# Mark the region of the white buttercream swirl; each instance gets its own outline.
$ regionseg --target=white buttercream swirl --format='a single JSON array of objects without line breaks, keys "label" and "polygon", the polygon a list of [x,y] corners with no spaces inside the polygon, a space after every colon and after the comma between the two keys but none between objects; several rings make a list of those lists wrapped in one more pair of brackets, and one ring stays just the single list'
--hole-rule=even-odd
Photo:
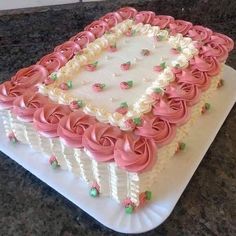
[{"label": "white buttercream swirl", "polygon": [[160,30],[159,33],[158,32],[156,36],[157,36],[161,38],[163,39],[161,40],[168,40],[169,36],[169,32],[166,30]]},{"label": "white buttercream swirl", "polygon": [[189,59],[184,55],[182,54],[178,56],[176,60],[173,60],[172,65],[174,67],[179,67],[184,68],[182,67],[187,67]]},{"label": "white buttercream swirl", "polygon": [[48,91],[47,87],[43,84],[39,84],[38,87],[38,92],[45,96],[47,96],[48,95]]},{"label": "white buttercream swirl", "polygon": [[108,116],[108,120],[111,125],[116,126],[118,125],[123,117],[123,115],[117,112],[115,112],[113,113]]}]

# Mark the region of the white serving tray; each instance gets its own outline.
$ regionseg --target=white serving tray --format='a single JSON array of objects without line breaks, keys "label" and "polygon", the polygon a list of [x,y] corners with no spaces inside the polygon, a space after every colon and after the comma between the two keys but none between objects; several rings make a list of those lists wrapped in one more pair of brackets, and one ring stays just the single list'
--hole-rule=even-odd
[{"label": "white serving tray", "polygon": [[169,165],[156,184],[153,190],[153,199],[142,209],[130,215],[125,214],[124,208],[113,200],[106,197],[91,198],[88,193],[89,189],[86,184],[70,173],[62,170],[53,170],[49,165],[47,159],[37,152],[22,144],[12,144],[5,138],[1,125],[0,128],[0,150],[10,157],[40,179],[57,191],[104,225],[116,231],[126,233],[139,233],[148,231],[158,226],[169,216],[209,147],[234,104],[236,100],[236,71],[225,65],[224,72],[225,85],[213,96],[211,103],[211,110],[200,118],[196,123],[191,131],[191,133],[186,141],[187,147],[185,151],[175,156],[171,161]]}]

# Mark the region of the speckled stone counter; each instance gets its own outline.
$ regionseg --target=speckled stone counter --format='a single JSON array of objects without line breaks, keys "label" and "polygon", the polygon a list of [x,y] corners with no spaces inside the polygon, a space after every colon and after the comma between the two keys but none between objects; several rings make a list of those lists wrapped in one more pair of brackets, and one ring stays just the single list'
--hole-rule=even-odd
[{"label": "speckled stone counter", "polygon": [[[52,50],[55,46],[81,31],[86,24],[108,12],[128,4],[140,10],[152,10],[159,14],[168,14],[181,19],[189,20],[196,24],[201,24],[228,35],[236,40],[236,2],[232,0],[195,0],[191,1],[179,0],[139,1],[127,0],[125,1],[111,1],[92,3],[82,3],[52,7],[0,12],[0,81],[8,80],[18,69],[33,64],[41,57]],[[236,121],[236,109],[235,105],[225,122],[169,218],[160,226],[145,235],[236,235]],[[116,235],[118,234],[106,228],[70,202],[2,153],[0,153],[0,235],[48,235],[52,236],[57,235]],[[229,56],[228,64],[236,69],[236,49]]]}]

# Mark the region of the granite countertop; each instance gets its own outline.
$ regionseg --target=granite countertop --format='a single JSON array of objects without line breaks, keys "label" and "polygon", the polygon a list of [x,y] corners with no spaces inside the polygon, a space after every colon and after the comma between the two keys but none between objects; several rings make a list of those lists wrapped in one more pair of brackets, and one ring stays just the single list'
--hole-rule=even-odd
[{"label": "granite countertop", "polygon": [[[82,30],[85,25],[106,13],[125,5],[131,5],[140,10],[152,10],[159,14],[168,14],[180,19],[189,20],[196,24],[200,24],[226,34],[236,40],[236,4],[234,0],[196,0],[192,1],[178,0],[165,0],[141,1],[129,0],[123,1],[119,0],[93,3],[82,3],[50,7],[46,7],[22,10],[0,12],[0,82],[9,79],[18,69],[34,64],[37,60],[50,51],[56,46]],[[236,235],[236,170],[236,106],[234,106],[204,158],[169,218],[160,226],[145,235]],[[0,235],[89,235],[117,235],[116,233],[103,226],[62,196],[42,182],[2,153],[0,155]],[[236,49],[231,53],[227,64],[236,69]]]}]

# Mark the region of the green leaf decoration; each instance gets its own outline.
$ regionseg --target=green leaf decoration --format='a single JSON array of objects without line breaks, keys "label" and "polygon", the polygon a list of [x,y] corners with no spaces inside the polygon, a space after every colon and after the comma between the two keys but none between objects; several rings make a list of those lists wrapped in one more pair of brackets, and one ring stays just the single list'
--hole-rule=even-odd
[{"label": "green leaf decoration", "polygon": [[182,51],[182,48],[180,46],[175,49],[180,52]]},{"label": "green leaf decoration", "polygon": [[55,73],[51,74],[50,78],[55,81],[56,79],[57,81],[57,75],[58,74]]},{"label": "green leaf decoration", "polygon": [[102,89],[106,87],[107,86],[103,83],[104,84],[100,84],[100,85]]},{"label": "green leaf decoration", "polygon": [[205,103],[205,109],[208,110],[210,109],[211,105],[209,103]]},{"label": "green leaf decoration", "polygon": [[127,102],[122,102],[120,105],[121,108],[128,108],[128,106]]},{"label": "green leaf decoration", "polygon": [[180,68],[180,64],[176,64],[175,67],[176,68]]},{"label": "green leaf decoration", "polygon": [[84,107],[85,104],[84,104],[83,100],[78,100],[77,102],[79,107]]},{"label": "green leaf decoration", "polygon": [[186,148],[186,144],[182,142],[180,143],[179,144],[179,148],[180,150],[184,150]]},{"label": "green leaf decoration", "polygon": [[72,82],[70,79],[67,83],[69,89],[71,89],[73,87]]},{"label": "green leaf decoration", "polygon": [[146,198],[147,200],[151,200],[152,196],[152,192],[151,191],[147,191],[145,192]]},{"label": "green leaf decoration", "polygon": [[129,81],[127,81],[127,83],[129,87],[133,87],[133,81],[131,80]]},{"label": "green leaf decoration", "polygon": [[135,125],[141,125],[141,118],[137,117],[138,118],[133,118],[133,121]]},{"label": "green leaf decoration", "polygon": [[154,92],[159,94],[162,93],[162,89],[160,88],[156,88],[155,87]]},{"label": "green leaf decoration", "polygon": [[164,40],[164,36],[162,35],[158,35],[156,36],[159,41],[163,41]]},{"label": "green leaf decoration", "polygon": [[99,194],[98,190],[95,188],[91,188],[89,193],[91,197],[97,197]]},{"label": "green leaf decoration", "polygon": [[55,169],[59,168],[60,166],[57,161],[58,160],[56,160],[52,162],[51,165],[52,168]]},{"label": "green leaf decoration", "polygon": [[135,36],[137,32],[135,31],[137,30],[131,30],[131,35],[134,36]]},{"label": "green leaf decoration", "polygon": [[11,140],[12,143],[15,144],[17,143],[17,140],[14,136]]},{"label": "green leaf decoration", "polygon": [[163,62],[159,65],[164,69],[166,68],[166,62]]},{"label": "green leaf decoration", "polygon": [[95,62],[91,64],[94,65],[96,67],[98,65],[98,61]]},{"label": "green leaf decoration", "polygon": [[134,210],[134,207],[131,205],[129,205],[125,207],[125,212],[128,214],[132,214]]}]

